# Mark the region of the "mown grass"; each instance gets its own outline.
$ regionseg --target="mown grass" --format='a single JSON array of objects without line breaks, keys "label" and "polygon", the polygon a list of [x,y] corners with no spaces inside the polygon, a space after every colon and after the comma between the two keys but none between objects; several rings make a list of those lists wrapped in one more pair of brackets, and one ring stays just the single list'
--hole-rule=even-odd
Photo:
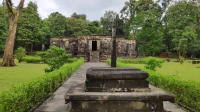
[{"label": "mown grass", "polygon": [[[10,89],[13,85],[14,86],[27,82],[28,82],[33,79],[44,75],[45,74],[44,69],[49,67],[48,66],[47,64],[34,64],[22,62],[23,63],[18,63],[18,62],[16,59],[15,62],[17,65],[18,66],[10,67],[0,67],[0,92],[2,92],[2,91]],[[2,62],[2,59],[0,59],[0,62]]]},{"label": "mown grass", "polygon": [[[157,72],[167,75],[172,75],[182,78],[183,80],[187,80],[200,81],[200,68],[196,68],[199,67],[200,67],[200,64],[192,64],[191,61],[186,60],[183,64],[181,64],[178,62],[165,62],[163,63],[161,68],[156,68],[156,72]],[[144,66],[144,64],[127,64],[128,66],[135,67],[143,68]]]}]

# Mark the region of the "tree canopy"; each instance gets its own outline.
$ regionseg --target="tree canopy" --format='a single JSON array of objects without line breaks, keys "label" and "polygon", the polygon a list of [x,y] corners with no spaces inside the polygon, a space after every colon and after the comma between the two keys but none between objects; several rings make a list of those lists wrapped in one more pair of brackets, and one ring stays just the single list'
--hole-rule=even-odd
[{"label": "tree canopy", "polygon": [[[89,35],[93,34],[104,35],[111,35],[111,30],[113,25],[116,24],[116,35],[122,37],[129,39],[135,39],[137,43],[136,45],[137,54],[145,56],[152,55],[157,55],[162,52],[172,52],[184,57],[187,56],[200,56],[199,41],[200,43],[200,2],[197,0],[178,0],[180,1],[172,0],[129,0],[125,2],[124,6],[119,13],[109,10],[105,11],[104,15],[98,20],[92,21],[87,20],[87,15],[74,12],[69,18],[59,12],[54,12],[50,14],[47,18],[43,19],[40,16],[38,12],[38,7],[36,2],[29,2],[27,7],[23,8],[21,16],[18,22],[18,27],[16,31],[16,38],[15,49],[21,46],[25,47],[28,52],[37,51],[41,50],[42,46],[48,47],[50,38],[76,37],[82,35]],[[17,15],[18,7],[13,7],[12,4],[7,6],[12,7],[12,13],[8,13],[8,9],[5,2],[0,5],[0,16],[1,14],[0,23],[0,54],[2,54],[5,48],[6,42],[7,37],[9,33],[9,21],[11,21],[10,17],[13,15]],[[114,20],[118,22],[114,23]]]}]

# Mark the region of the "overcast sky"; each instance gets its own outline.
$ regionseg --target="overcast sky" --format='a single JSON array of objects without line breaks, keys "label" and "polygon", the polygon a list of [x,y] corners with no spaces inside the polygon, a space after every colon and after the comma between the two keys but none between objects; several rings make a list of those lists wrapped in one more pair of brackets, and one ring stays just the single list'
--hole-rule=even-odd
[{"label": "overcast sky", "polygon": [[[53,12],[59,12],[67,17],[69,17],[75,12],[79,14],[86,14],[87,16],[87,20],[93,21],[94,20],[100,20],[100,16],[101,17],[104,15],[105,11],[111,10],[116,12],[119,13],[121,9],[125,6],[124,2],[129,0],[25,0],[25,7],[26,7],[28,2],[31,1],[36,2],[38,6],[38,11],[40,15],[40,17],[45,18],[46,18]],[[14,6],[17,6],[20,0],[12,0],[12,1],[14,4]],[[4,0],[0,0],[2,4],[2,2]]]}]

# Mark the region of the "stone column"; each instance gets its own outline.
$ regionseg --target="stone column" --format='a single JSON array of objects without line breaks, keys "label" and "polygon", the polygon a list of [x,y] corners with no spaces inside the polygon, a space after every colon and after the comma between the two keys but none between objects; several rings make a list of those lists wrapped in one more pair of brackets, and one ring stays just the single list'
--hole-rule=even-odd
[{"label": "stone column", "polygon": [[116,67],[116,38],[115,33],[116,35],[116,31],[115,22],[112,28],[112,47],[111,60],[111,67]]}]

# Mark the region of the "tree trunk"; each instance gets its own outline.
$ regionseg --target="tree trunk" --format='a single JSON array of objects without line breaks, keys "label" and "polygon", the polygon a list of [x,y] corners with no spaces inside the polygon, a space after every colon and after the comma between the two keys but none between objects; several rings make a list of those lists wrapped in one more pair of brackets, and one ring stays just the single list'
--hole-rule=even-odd
[{"label": "tree trunk", "polygon": [[143,56],[146,57],[146,50],[144,50],[144,52]]},{"label": "tree trunk", "polygon": [[[45,51],[45,46],[46,45],[42,44],[42,51]],[[71,48],[70,51],[71,53]],[[85,48],[86,48],[86,47],[85,46]]]},{"label": "tree trunk", "polygon": [[8,36],[6,40],[6,44],[3,57],[3,60],[1,64],[3,66],[15,66],[14,60],[13,58],[13,54],[15,39],[17,37],[15,37],[17,25],[17,23],[22,11],[24,3],[25,0],[21,0],[18,6],[17,12],[15,13],[13,13],[13,11],[12,0],[6,0],[7,10],[8,8],[8,13],[9,27]]},{"label": "tree trunk", "polygon": [[32,56],[33,48],[33,43],[31,43],[31,52],[30,52]]},{"label": "tree trunk", "polygon": [[179,60],[181,56],[181,52],[179,50],[178,52],[178,58]]},{"label": "tree trunk", "polygon": [[13,22],[10,23],[9,28],[8,36],[6,42],[5,50],[4,51],[3,60],[1,65],[4,66],[15,66],[16,64],[14,63],[13,54],[14,47],[15,37],[17,25],[17,23],[13,21]]}]

